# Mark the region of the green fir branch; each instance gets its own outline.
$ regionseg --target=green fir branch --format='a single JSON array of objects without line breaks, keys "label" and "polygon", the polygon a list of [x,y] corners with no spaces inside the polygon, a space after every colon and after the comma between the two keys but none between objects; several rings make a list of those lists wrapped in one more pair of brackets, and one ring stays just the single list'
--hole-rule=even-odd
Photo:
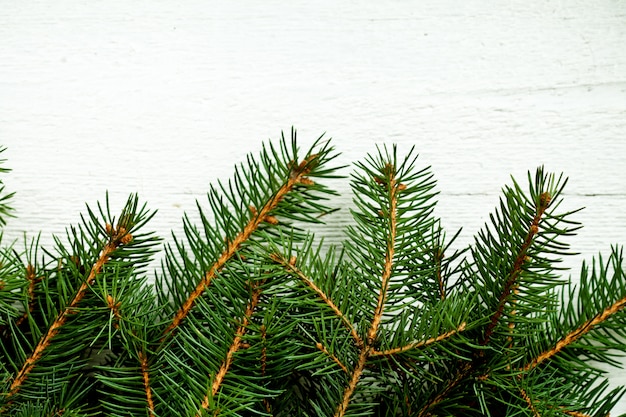
[{"label": "green fir branch", "polygon": [[[377,417],[458,415],[471,416],[607,416],[626,392],[622,387],[610,388],[601,364],[618,366],[626,346],[626,276],[622,248],[615,246],[607,258],[601,256],[582,266],[578,285],[563,277],[562,257],[572,254],[566,240],[581,227],[573,218],[576,211],[562,210],[562,194],[567,179],[538,168],[525,187],[514,181],[505,187],[498,206],[469,248],[454,249],[458,232],[448,235],[434,213],[437,193],[431,168],[420,168],[414,148],[402,156],[396,147],[381,147],[356,165],[351,177],[353,224],[345,228],[347,240],[339,247],[329,246],[305,229],[306,225],[323,221],[337,192],[324,185],[326,179],[338,178],[335,152],[329,141],[320,137],[309,149],[301,153],[293,129],[290,138],[264,144],[258,156],[249,155],[235,170],[231,180],[210,185],[206,201],[197,203],[197,213],[183,216],[183,235],[171,235],[153,285],[145,278],[160,239],[143,230],[154,214],[131,195],[118,217],[112,216],[108,200],[83,214],[79,225],[68,228],[66,238],[55,237],[55,249],[42,248],[38,238],[26,242],[20,251],[14,243],[0,250],[0,413],[19,416],[244,416]],[[11,214],[10,197],[0,182],[0,227]]]}]

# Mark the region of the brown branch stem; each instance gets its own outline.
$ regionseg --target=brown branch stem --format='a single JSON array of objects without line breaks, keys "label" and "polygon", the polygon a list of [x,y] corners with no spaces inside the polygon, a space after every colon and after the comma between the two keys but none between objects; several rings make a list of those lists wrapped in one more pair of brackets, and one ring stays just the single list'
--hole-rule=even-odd
[{"label": "brown branch stem", "polygon": [[349,372],[345,364],[335,355],[329,352],[327,348],[321,343],[317,342],[319,343],[316,343],[316,347],[325,354],[339,366],[345,373],[349,373]]},{"label": "brown branch stem", "polygon": [[438,394],[424,405],[416,414],[417,417],[425,417],[430,415],[428,412],[431,408],[442,402],[451,391],[466,377],[471,373],[472,367],[470,363],[464,363],[457,372],[452,380],[448,384],[443,391]]},{"label": "brown branch stem", "polygon": [[387,164],[384,170],[388,177],[383,180],[377,177],[373,178],[377,183],[385,187],[389,190],[389,198],[390,202],[389,213],[389,234],[381,279],[381,285],[376,306],[370,327],[367,333],[366,345],[360,345],[360,351],[359,358],[353,371],[349,383],[344,391],[342,402],[337,407],[334,417],[343,417],[349,405],[352,396],[360,379],[367,362],[374,351],[373,347],[377,340],[379,327],[381,322],[387,297],[388,288],[392,273],[397,235],[397,200],[398,192],[406,188],[405,184],[398,184],[395,175],[395,169],[391,164]]},{"label": "brown branch stem", "polygon": [[146,397],[146,401],[148,410],[148,417],[154,417],[154,404],[152,395],[152,391],[150,382],[149,367],[148,358],[143,352],[139,352],[138,357],[141,365],[141,369],[144,386]]},{"label": "brown branch stem", "polygon": [[371,352],[371,356],[388,356],[405,352],[414,349],[424,347],[429,345],[446,339],[451,337],[456,334],[465,330],[466,324],[464,321],[458,328],[442,334],[438,336],[428,339],[424,341],[414,342],[407,345],[395,348],[382,351],[374,350]]}]

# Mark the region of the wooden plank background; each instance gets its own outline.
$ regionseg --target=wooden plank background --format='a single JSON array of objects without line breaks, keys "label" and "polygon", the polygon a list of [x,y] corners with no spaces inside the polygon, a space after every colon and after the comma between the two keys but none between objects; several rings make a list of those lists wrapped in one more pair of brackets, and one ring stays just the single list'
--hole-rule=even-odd
[{"label": "wooden plank background", "polygon": [[[119,207],[131,191],[160,211],[150,226],[164,237],[179,230],[183,211],[193,211],[196,198],[202,200],[210,182],[228,177],[247,152],[258,152],[262,142],[296,126],[304,147],[325,131],[342,153],[340,163],[348,163],[375,149],[375,143],[397,143],[402,153],[416,145],[423,165],[432,165],[441,193],[437,211],[450,233],[463,226],[458,246],[468,243],[496,205],[500,189],[512,174],[519,179],[540,164],[570,177],[564,200],[568,208],[587,207],[575,217],[586,225],[570,242],[581,254],[567,261],[572,268],[613,243],[626,244],[626,2],[620,1],[362,1],[303,1],[175,2],[166,0],[89,2],[74,0],[60,2],[0,0],[0,142],[9,148],[5,155],[13,172],[5,179],[8,189],[18,191],[15,201],[18,217],[5,230],[5,241],[43,231],[43,243],[51,245],[51,234],[62,234],[68,224],[77,222],[86,202],[93,204],[109,191],[114,207]],[[333,183],[343,193],[335,205],[344,208],[317,231],[337,243],[349,218],[350,195],[347,181]],[[614,383],[626,384],[626,377],[619,370],[610,375]],[[624,403],[616,411],[626,412]]]}]

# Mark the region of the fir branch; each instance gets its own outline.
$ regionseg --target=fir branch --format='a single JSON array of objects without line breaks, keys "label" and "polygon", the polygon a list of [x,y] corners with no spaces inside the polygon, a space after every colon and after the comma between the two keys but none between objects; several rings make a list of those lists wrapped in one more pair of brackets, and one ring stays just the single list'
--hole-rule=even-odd
[{"label": "fir branch", "polygon": [[273,253],[269,255],[273,261],[279,264],[288,271],[289,274],[298,278],[300,283],[301,282],[315,293],[341,320],[352,336],[357,347],[359,347],[364,345],[362,340],[352,323],[327,294],[313,282],[311,278],[306,276],[296,265],[297,259],[295,256],[290,258],[289,260],[277,253]]},{"label": "fir branch", "polygon": [[[612,364],[626,345],[626,284],[622,252],[616,248],[607,264],[589,273],[583,264],[579,289],[558,277],[560,256],[568,254],[568,245],[556,240],[578,229],[567,213],[555,214],[564,181],[538,168],[529,196],[517,185],[506,187],[498,209],[467,251],[456,251],[450,256],[441,222],[433,216],[435,185],[430,169],[414,170],[416,155],[400,160],[385,147],[359,164],[352,178],[354,226],[348,226],[345,251],[325,248],[298,227],[303,222],[315,222],[330,210],[319,202],[334,194],[317,180],[332,177],[335,168],[321,167],[333,157],[328,144],[299,158],[294,134],[291,145],[264,146],[259,163],[250,156],[230,181],[209,188],[209,214],[199,209],[199,225],[184,216],[185,241],[173,237],[175,246],[166,246],[163,273],[152,288],[137,271],[149,261],[155,239],[134,231],[150,217],[131,199],[117,223],[100,208],[104,223],[91,211],[80,227],[68,230],[69,246],[58,243],[58,253],[39,267],[32,244],[25,263],[15,251],[0,251],[0,308],[2,324],[0,349],[1,413],[23,416],[145,415],[149,417],[193,416],[362,416],[509,415],[585,417],[607,415],[626,392],[623,388],[609,389],[602,370],[588,360]],[[0,182],[0,218],[5,213]],[[466,252],[473,259],[459,259]]]},{"label": "fir branch", "polygon": [[387,247],[385,255],[384,266],[381,279],[381,284],[378,299],[373,318],[367,336],[368,345],[372,345],[376,341],[379,327],[383,315],[390,279],[392,274],[393,264],[397,234],[397,206],[398,204],[397,197],[399,190],[407,189],[405,184],[396,184],[395,171],[395,167],[389,162],[382,171],[387,174],[387,178],[382,179],[378,177],[373,177],[378,183],[387,188],[389,195],[389,210],[387,215],[389,216],[389,234],[387,238]]},{"label": "fir branch", "polygon": [[626,306],[626,297],[625,297],[618,300],[614,303],[592,318],[588,320],[580,326],[567,334],[555,344],[553,348],[543,352],[536,357],[522,368],[520,370],[528,372],[545,361],[549,360],[560,352],[560,351],[569,346],[584,336],[597,326],[603,323],[616,314],[622,311]]},{"label": "fir branch", "polygon": [[162,341],[174,330],[189,313],[198,297],[202,295],[211,282],[219,273],[223,269],[227,262],[235,256],[242,245],[249,240],[252,235],[259,227],[263,223],[277,224],[277,219],[269,214],[276,209],[281,201],[299,184],[311,185],[312,180],[306,177],[317,163],[318,154],[309,155],[309,156],[297,165],[293,165],[289,174],[289,178],[266,203],[260,210],[253,208],[251,209],[252,215],[250,220],[233,240],[227,241],[225,249],[220,256],[201,279],[195,288],[181,306],[175,315],[170,325],[165,329]]},{"label": "fir branch", "polygon": [[[265,379],[266,378],[268,359],[268,350],[267,343],[268,345],[267,336],[267,329],[265,324],[261,324],[260,328],[260,335],[262,347],[261,352],[261,377]],[[272,413],[272,407],[270,402],[268,398],[263,398],[263,404],[267,413],[271,415]]]},{"label": "fir branch", "polygon": [[545,192],[540,195],[537,211],[528,229],[524,242],[518,252],[511,270],[503,288],[502,292],[499,297],[497,307],[491,318],[490,322],[486,328],[481,343],[483,346],[489,344],[492,334],[504,312],[504,305],[508,302],[510,302],[509,298],[518,284],[518,278],[522,270],[522,266],[529,260],[527,253],[533,242],[533,240],[539,231],[539,224],[543,216],[551,201],[551,196],[549,192]]},{"label": "fir branch", "polygon": [[397,234],[397,195],[399,191],[406,189],[406,185],[396,183],[395,168],[391,163],[387,163],[383,170],[383,178],[376,176],[373,178],[375,182],[386,188],[389,194],[389,201],[388,215],[389,226],[383,270],[381,276],[378,298],[375,310],[367,334],[366,344],[359,347],[360,352],[359,357],[348,384],[343,394],[343,398],[335,413],[335,417],[340,417],[344,416],[360,378],[369,358],[374,351],[373,345],[377,340],[380,323],[383,315],[386,301],[389,284],[393,269],[393,264]]},{"label": "fir branch", "polygon": [[252,316],[259,302],[261,294],[261,288],[264,283],[264,281],[253,283],[251,299],[246,308],[242,322],[235,333],[234,338],[226,354],[224,361],[215,376],[214,376],[210,394],[207,394],[201,403],[200,408],[197,413],[197,417],[201,417],[203,410],[207,410],[210,405],[210,399],[214,397],[218,392],[233,362],[235,353],[242,348],[242,339],[250,322]]},{"label": "fir branch", "polygon": [[525,390],[521,387],[519,387],[519,392],[521,396],[526,403],[528,407],[528,408],[532,413],[533,417],[541,417],[541,416],[535,407],[533,401]]},{"label": "fir branch", "polygon": [[399,347],[390,349],[382,350],[384,351],[374,350],[371,352],[371,356],[389,356],[398,354],[406,352],[412,350],[424,347],[442,341],[451,337],[465,330],[467,323],[463,322],[458,328],[444,333],[442,334],[424,341],[418,341]]},{"label": "fir branch", "polygon": [[432,415],[430,411],[446,399],[450,393],[458,387],[466,378],[471,372],[473,368],[471,362],[464,362],[460,364],[459,368],[455,373],[453,378],[448,381],[443,389],[436,393],[424,403],[424,405],[415,413],[416,417],[428,417]]},{"label": "fir branch", "polygon": [[[130,243],[133,237],[123,225],[116,228],[107,223],[106,229],[110,237],[109,241],[102,250],[100,256],[92,266],[89,274],[85,281],[79,287],[70,303],[65,308],[50,325],[47,331],[40,340],[29,357],[26,360],[14,379],[6,396],[8,400],[19,391],[21,386],[31,371],[42,356],[54,337],[57,335],[68,319],[85,296],[88,290],[95,282],[96,275],[99,274],[103,267],[109,260],[111,255],[119,246]],[[10,404],[10,400],[5,408]]]},{"label": "fir branch", "polygon": [[347,374],[349,374],[349,371],[346,365],[335,355],[328,351],[328,350],[322,343],[318,342],[317,341],[316,346],[316,347],[334,362]]},{"label": "fir branch", "polygon": [[359,355],[358,360],[352,372],[352,374],[343,394],[343,397],[335,412],[334,417],[343,417],[345,414],[352,398],[354,392],[364,370],[371,352],[371,347],[367,346],[362,348]]}]

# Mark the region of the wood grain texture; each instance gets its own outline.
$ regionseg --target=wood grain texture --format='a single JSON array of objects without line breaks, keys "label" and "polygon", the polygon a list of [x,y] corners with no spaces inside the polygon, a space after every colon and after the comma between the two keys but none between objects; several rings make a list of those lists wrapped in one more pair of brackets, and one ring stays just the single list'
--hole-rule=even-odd
[{"label": "wood grain texture", "polygon": [[[108,189],[117,208],[134,191],[160,211],[150,225],[163,237],[180,228],[182,212],[193,211],[195,199],[202,199],[210,182],[230,176],[234,164],[243,160],[246,152],[258,152],[261,141],[296,126],[305,146],[324,131],[334,138],[344,164],[362,157],[379,143],[398,143],[402,151],[416,145],[423,165],[432,165],[442,193],[437,211],[451,232],[464,226],[458,245],[467,244],[497,203],[499,191],[512,174],[519,179],[540,164],[571,177],[565,194],[567,207],[587,207],[575,217],[586,225],[570,243],[581,255],[567,262],[573,267],[613,243],[626,244],[626,2],[617,1],[454,1],[278,2],[203,2],[195,0],[180,4],[164,0],[128,2],[0,2],[0,142],[9,148],[5,155],[14,171],[5,179],[9,189],[19,191],[15,201],[19,218],[10,222],[4,240],[43,230],[43,243],[51,244],[51,234],[61,234],[69,223],[76,223],[86,201],[93,205]],[[318,231],[340,241],[341,227],[348,223],[349,191],[347,181],[334,183],[344,196],[335,203],[343,209]],[[612,381],[626,385],[624,374],[613,372]],[[615,412],[626,412],[625,403]]]}]

